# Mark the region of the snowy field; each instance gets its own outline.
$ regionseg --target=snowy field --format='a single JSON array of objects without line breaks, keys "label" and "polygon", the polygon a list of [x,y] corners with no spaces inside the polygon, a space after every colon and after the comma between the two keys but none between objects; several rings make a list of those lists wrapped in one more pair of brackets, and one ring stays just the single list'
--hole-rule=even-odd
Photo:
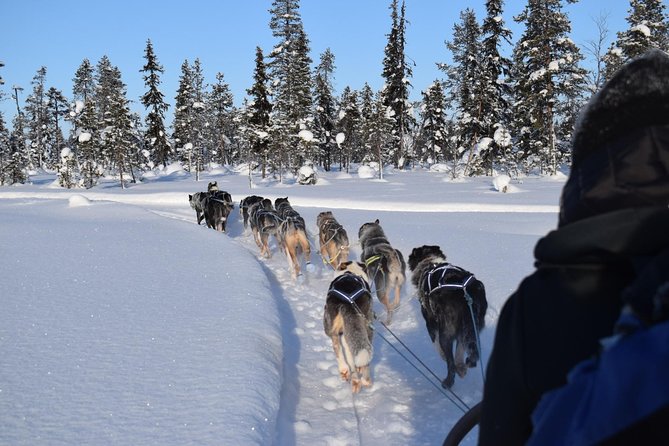
[{"label": "snowy field", "polygon": [[[481,338],[484,364],[489,356],[498,315],[506,298],[533,268],[533,247],[538,239],[556,226],[559,196],[565,178],[527,178],[509,183],[507,194],[497,191],[491,177],[449,181],[446,173],[387,171],[382,181],[339,172],[321,173],[315,186],[300,186],[290,179],[262,181],[254,176],[252,190],[245,170],[212,169],[198,183],[187,173],[174,168],[144,178],[143,182],[121,190],[117,182],[105,181],[93,189],[66,190],[53,186],[53,175],[32,176],[32,184],[0,188],[0,444],[13,445],[406,445],[438,445],[463,412],[451,399],[459,398],[470,407],[482,398],[482,370],[472,368],[464,379],[456,378],[452,394],[442,390],[438,380],[445,378],[446,367],[429,340],[409,275],[389,332],[377,321],[372,364],[373,386],[353,396],[347,383],[340,380],[331,344],[322,327],[323,305],[333,271],[318,257],[316,215],[330,209],[349,234],[352,258],[359,258],[358,227],[378,217],[391,243],[407,257],[413,248],[425,244],[439,244],[451,262],[471,271],[486,285],[489,308]],[[187,194],[203,190],[212,179],[231,194],[237,205],[244,196],[287,197],[308,223],[314,268],[297,281],[292,280],[286,259],[272,239],[272,259],[262,259],[249,231],[245,231],[236,205],[224,234],[197,225]],[[383,318],[383,306],[375,299],[375,312]],[[424,369],[395,336],[430,369]],[[462,444],[476,444],[475,431]]]}]

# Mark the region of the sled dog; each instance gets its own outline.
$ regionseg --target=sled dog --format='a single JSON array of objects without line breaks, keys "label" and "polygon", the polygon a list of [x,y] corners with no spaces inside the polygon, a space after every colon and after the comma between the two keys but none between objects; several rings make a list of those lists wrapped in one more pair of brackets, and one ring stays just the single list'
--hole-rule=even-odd
[{"label": "sled dog", "polygon": [[353,393],[359,392],[362,386],[371,387],[370,364],[373,354],[372,341],[373,331],[371,327],[371,322],[373,317],[371,297],[368,278],[364,270],[364,265],[358,262],[343,262],[339,267],[328,291],[324,311],[323,327],[326,334],[331,338],[333,349],[337,359],[339,372],[342,379],[351,383]]},{"label": "sled dog", "polygon": [[281,220],[280,224],[277,231],[277,239],[279,244],[285,252],[289,262],[293,279],[301,274],[300,262],[298,258],[298,252],[301,252],[303,258],[306,265],[310,265],[311,250],[306,230],[305,222],[298,212],[294,210],[287,198],[277,198],[275,201],[275,208]]},{"label": "sled dog", "polygon": [[273,207],[270,199],[265,198],[252,204],[249,209],[249,223],[256,243],[260,249],[260,254],[267,258],[271,258],[271,252],[269,246],[269,238],[271,234],[277,237],[277,232],[280,222],[280,218]]},{"label": "sled dog", "polygon": [[346,232],[342,225],[336,220],[331,211],[326,211],[318,214],[316,222],[319,232],[319,236],[320,252],[324,262],[327,262],[334,270],[338,269],[339,265],[347,261],[349,254],[349,240]]},{"label": "sled dog", "polygon": [[[364,264],[368,276],[375,286],[377,297],[386,308],[389,322],[392,316],[392,311],[399,306],[401,289],[406,279],[405,273],[406,265],[403,257],[400,251],[392,247],[377,219],[373,222],[364,223],[359,229],[358,236],[362,249],[361,260]],[[394,299],[392,305],[390,301],[390,294],[392,289],[394,293]]]},{"label": "sled dog", "polygon": [[242,215],[243,219],[244,229],[248,228],[249,215],[249,211],[251,206],[255,203],[263,200],[264,198],[256,195],[248,196],[241,200],[239,207],[239,211]]},{"label": "sled dog", "polygon": [[[456,372],[462,379],[469,368],[475,367],[480,357],[477,340],[477,333],[484,328],[487,303],[484,285],[471,273],[446,261],[446,257],[439,246],[424,245],[413,250],[408,259],[409,268],[412,272],[412,282],[417,289],[422,312],[429,335],[437,351],[448,366],[447,376],[442,382],[442,387],[449,388],[453,385]],[[472,303],[471,310],[467,301],[469,295]],[[455,358],[453,351],[455,343]]]},{"label": "sled dog", "polygon": [[189,196],[189,202],[192,209],[196,211],[196,217],[199,226],[204,218],[204,209],[206,201],[210,193],[207,192],[197,192]]}]

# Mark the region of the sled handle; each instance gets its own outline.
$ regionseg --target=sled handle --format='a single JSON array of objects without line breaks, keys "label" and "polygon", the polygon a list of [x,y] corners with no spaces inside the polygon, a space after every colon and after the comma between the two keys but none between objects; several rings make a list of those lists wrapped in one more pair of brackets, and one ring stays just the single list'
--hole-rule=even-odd
[{"label": "sled handle", "polygon": [[456,423],[452,428],[443,442],[443,446],[458,446],[464,437],[479,423],[481,414],[481,402],[479,402],[464,414]]}]

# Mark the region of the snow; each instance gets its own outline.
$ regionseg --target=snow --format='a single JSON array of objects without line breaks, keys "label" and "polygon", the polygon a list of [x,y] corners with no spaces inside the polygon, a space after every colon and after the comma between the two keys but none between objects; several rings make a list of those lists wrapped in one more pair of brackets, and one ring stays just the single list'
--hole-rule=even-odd
[{"label": "snow", "polygon": [[305,129],[299,131],[298,135],[305,143],[309,143],[313,141],[314,137],[313,133],[310,131]]},{"label": "snow", "polygon": [[78,139],[79,142],[82,143],[90,141],[92,136],[91,133],[87,132],[83,132],[79,134]]},{"label": "snow", "polygon": [[[445,397],[435,377],[423,369],[423,376],[396,349],[410,357],[381,324],[375,323],[372,386],[353,396],[347,383],[340,381],[331,344],[322,327],[324,297],[333,274],[318,255],[316,215],[330,209],[349,234],[352,258],[360,258],[357,231],[361,224],[378,218],[392,244],[407,257],[415,246],[440,244],[450,261],[474,272],[485,284],[489,303],[485,329],[481,333],[483,364],[487,364],[499,311],[507,297],[533,268],[532,250],[538,239],[556,226],[559,196],[565,177],[507,180],[515,193],[498,193],[489,177],[448,180],[448,174],[426,171],[384,171],[385,182],[361,177],[337,171],[319,173],[319,188],[255,177],[251,190],[246,169],[216,169],[202,175],[199,183],[176,163],[125,189],[109,179],[90,190],[49,189],[56,175],[33,176],[31,184],[0,188],[1,301],[0,324],[0,443],[16,445],[49,444],[123,444],[164,445],[200,444],[279,445],[307,444],[438,445],[463,412]],[[230,218],[226,235],[198,225],[187,195],[204,189],[210,180],[231,193],[235,202],[252,193],[274,199],[286,196],[306,220],[312,246],[312,269],[293,282],[286,259],[271,239],[272,259],[262,259],[250,233],[243,228],[237,205]],[[390,329],[441,379],[447,369],[429,340],[412,285],[408,279]],[[457,378],[453,390],[470,407],[482,398],[481,370],[473,369],[462,379]],[[375,298],[374,311],[383,318],[383,307]],[[476,444],[474,432],[462,444]]]},{"label": "snow", "polygon": [[651,37],[651,30],[647,25],[643,24],[639,24],[631,28],[631,31],[635,31],[640,33],[647,37]]}]

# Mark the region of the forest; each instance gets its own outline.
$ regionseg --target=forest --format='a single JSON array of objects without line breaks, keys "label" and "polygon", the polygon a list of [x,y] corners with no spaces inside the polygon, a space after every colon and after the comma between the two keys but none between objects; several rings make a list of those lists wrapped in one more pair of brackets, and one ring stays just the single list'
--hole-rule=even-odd
[{"label": "forest", "polygon": [[[653,47],[669,52],[669,20],[663,0],[629,0],[626,30],[618,31],[611,45],[605,47],[606,24],[598,21],[599,39],[580,49],[570,38],[571,24],[563,6],[577,0],[528,0],[523,12],[512,18],[525,29],[516,39],[504,24],[503,0],[485,0],[486,17],[478,18],[470,8],[462,11],[446,44],[453,61],[439,64],[443,77],[424,89],[418,102],[409,100],[413,67],[405,50],[407,25],[405,1],[390,0],[387,40],[382,67],[371,67],[369,71],[381,71],[385,84],[378,92],[366,84],[360,91],[345,87],[339,94],[334,91],[332,79],[336,71],[336,56],[328,49],[313,60],[301,17],[299,0],[272,0],[268,25],[277,43],[269,50],[256,47],[255,67],[247,95],[238,107],[221,71],[210,84],[205,78],[199,58],[181,64],[178,90],[174,92],[173,115],[168,123],[168,100],[160,90],[162,66],[149,38],[144,49],[145,64],[140,71],[146,90],[140,99],[145,115],[132,112],[121,72],[106,55],[95,63],[84,58],[73,76],[73,87],[68,96],[56,87],[47,87],[47,67],[42,66],[33,77],[23,105],[18,101],[23,89],[14,85],[9,89],[17,110],[10,123],[0,112],[0,186],[27,182],[32,171],[56,171],[62,188],[93,188],[103,176],[117,178],[121,185],[139,181],[142,173],[178,162],[197,177],[214,163],[221,165],[246,164],[264,176],[278,176],[306,165],[327,171],[334,169],[348,170],[352,164],[374,163],[399,169],[442,165],[452,177],[506,174],[514,178],[532,172],[548,176],[569,165],[571,132],[581,107],[625,63]],[[584,68],[585,54],[597,62],[591,69]],[[509,58],[500,51],[503,44],[513,47]]]}]

